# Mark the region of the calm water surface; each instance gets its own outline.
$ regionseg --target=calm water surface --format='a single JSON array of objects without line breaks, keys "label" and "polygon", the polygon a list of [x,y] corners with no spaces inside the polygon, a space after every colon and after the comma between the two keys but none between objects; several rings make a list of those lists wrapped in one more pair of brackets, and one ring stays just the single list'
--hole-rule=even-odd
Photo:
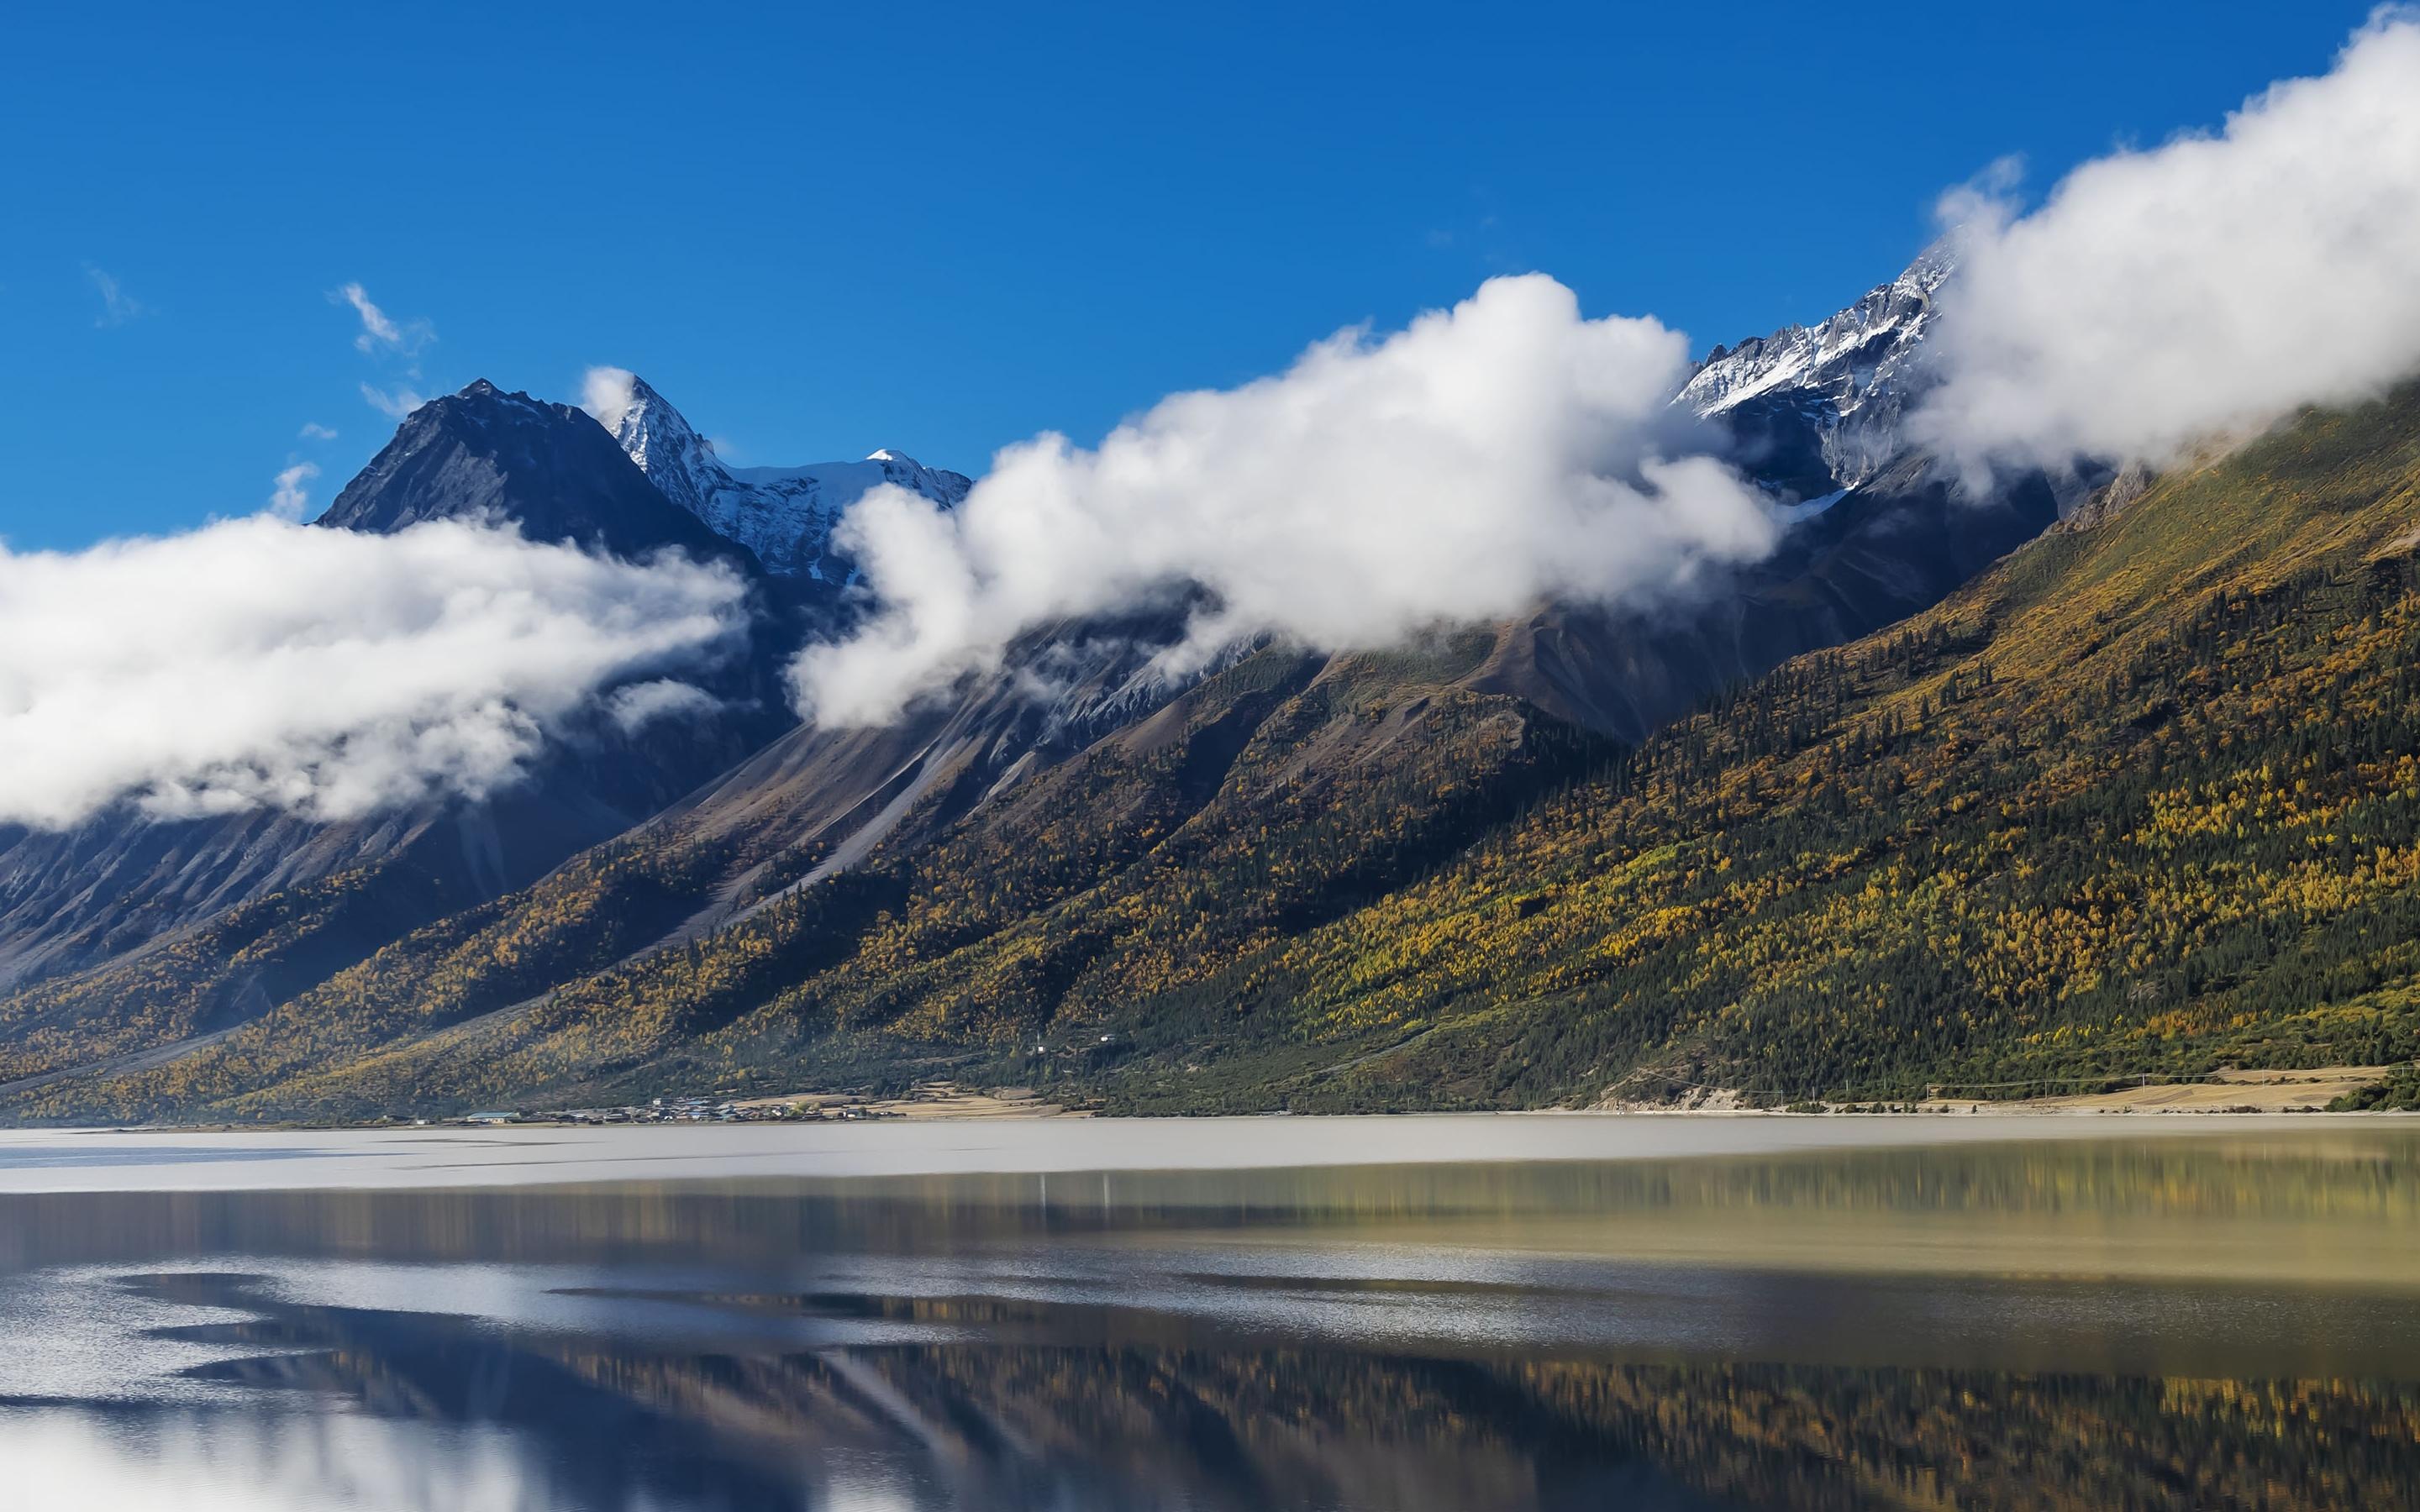
[{"label": "calm water surface", "polygon": [[653,1132],[595,1135],[0,1136],[0,1506],[43,1508],[1055,1508],[2420,1507],[2420,1125],[2391,1119],[2159,1120],[2154,1129],[2054,1120],[1613,1120],[1484,1119]]}]

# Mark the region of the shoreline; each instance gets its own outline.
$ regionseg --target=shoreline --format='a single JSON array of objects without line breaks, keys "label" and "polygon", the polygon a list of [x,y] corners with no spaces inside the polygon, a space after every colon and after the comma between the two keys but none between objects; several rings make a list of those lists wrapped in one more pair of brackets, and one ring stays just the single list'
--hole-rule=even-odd
[{"label": "shoreline", "polygon": [[0,1195],[573,1188],[635,1184],[809,1185],[864,1178],[924,1179],[1520,1163],[1599,1163],[1723,1157],[1778,1158],[1811,1151],[1918,1149],[1993,1143],[2288,1136],[2369,1130],[2391,1139],[2420,1130],[2420,1114],[2240,1115],[2211,1119],[2108,1114],[1825,1117],[1780,1114],[1628,1114],[1577,1112],[1139,1119],[1004,1118],[664,1127],[509,1126],[479,1129],[396,1126],[366,1130],[208,1131],[147,1129],[0,1131]]},{"label": "shoreline", "polygon": [[[894,1124],[1064,1122],[1098,1119],[1153,1125],[1283,1119],[1320,1123],[1357,1119],[1455,1119],[1890,1120],[2035,1119],[2081,1118],[2307,1119],[2420,1118],[2420,1110],[2329,1108],[2335,1097],[2376,1085],[2401,1066],[2224,1072],[2190,1080],[2152,1083],[2108,1092],[2004,1101],[1932,1099],[1915,1103],[1854,1103],[1756,1106],[1725,1090],[1672,1103],[1617,1100],[1581,1107],[1393,1110],[1363,1113],[1301,1113],[1280,1109],[1244,1113],[1104,1114],[1096,1108],[1052,1101],[1028,1088],[1003,1088],[979,1092],[933,1082],[893,1098],[829,1091],[788,1092],[714,1103],[706,1099],[656,1100],[659,1103],[743,1110],[738,1118],[671,1112],[649,1118],[646,1106],[461,1115],[364,1122],[187,1123],[170,1122],[96,1125],[0,1125],[0,1145],[23,1135],[209,1135],[475,1133],[512,1130],[784,1128]],[[808,1109],[801,1114],[768,1116],[777,1109]]]},{"label": "shoreline", "polygon": [[[364,1133],[422,1130],[728,1127],[848,1124],[1078,1120],[1112,1117],[1138,1122],[1186,1122],[1225,1119],[1306,1119],[1478,1117],[1872,1119],[2055,1118],[2155,1115],[2201,1117],[2292,1116],[2369,1117],[2394,1114],[2392,1109],[2331,1109],[2335,1100],[2380,1085],[2409,1067],[2387,1065],[2229,1071],[2140,1083],[2116,1090],[2000,1101],[1934,1097],[1911,1103],[1824,1102],[1776,1106],[1753,1106],[1737,1091],[1709,1088],[1674,1103],[1615,1099],[1582,1107],[1409,1110],[1355,1114],[1292,1113],[1104,1115],[1095,1107],[1057,1101],[1025,1086],[973,1089],[938,1079],[889,1097],[821,1089],[727,1098],[661,1097],[647,1104],[504,1112],[361,1122],[247,1124],[174,1123],[50,1128],[60,1133],[151,1132],[177,1134]],[[41,1126],[0,1126],[0,1134],[38,1132]]]},{"label": "shoreline", "polygon": [[[1958,1116],[1979,1113],[2034,1116],[2134,1113],[2215,1115],[2328,1113],[2330,1103],[2385,1083],[2407,1064],[2224,1071],[2188,1077],[2139,1078],[2134,1086],[2105,1092],[2059,1094],[2007,1101],[1936,1097],[1900,1106],[1835,1103],[1784,1109],[1751,1109],[1740,1105],[1738,1092],[1712,1091],[1679,1112],[1778,1112],[1794,1116]],[[1606,1111],[1655,1112],[1650,1104],[1623,1102],[1603,1104]]]}]

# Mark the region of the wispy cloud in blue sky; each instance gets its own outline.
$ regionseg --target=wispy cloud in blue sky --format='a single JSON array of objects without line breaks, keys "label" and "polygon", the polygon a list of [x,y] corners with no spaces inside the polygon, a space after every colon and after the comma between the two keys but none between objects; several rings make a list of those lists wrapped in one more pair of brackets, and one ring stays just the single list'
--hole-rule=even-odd
[{"label": "wispy cloud in blue sky", "polygon": [[123,326],[148,312],[147,306],[127,293],[115,275],[88,263],[85,270],[88,280],[101,296],[103,308],[94,321],[96,328],[110,329]]},{"label": "wispy cloud in blue sky", "polygon": [[361,282],[349,282],[329,296],[331,302],[349,303],[360,318],[362,329],[354,340],[357,349],[367,355],[396,354],[411,359],[437,338],[432,324],[426,319],[417,317],[400,322],[386,314],[369,296]]},{"label": "wispy cloud in blue sky", "polygon": [[360,330],[353,340],[356,350],[384,363],[399,363],[405,382],[375,383],[364,379],[358,387],[366,403],[391,420],[400,421],[427,402],[415,385],[422,376],[418,354],[437,339],[433,324],[423,316],[401,320],[388,315],[370,296],[362,283],[352,280],[328,295],[330,303],[349,305],[359,318]]},{"label": "wispy cloud in blue sky", "polygon": [[398,385],[390,391],[365,381],[360,384],[360,390],[365,401],[381,414],[399,422],[425,404],[427,398],[409,386]]}]

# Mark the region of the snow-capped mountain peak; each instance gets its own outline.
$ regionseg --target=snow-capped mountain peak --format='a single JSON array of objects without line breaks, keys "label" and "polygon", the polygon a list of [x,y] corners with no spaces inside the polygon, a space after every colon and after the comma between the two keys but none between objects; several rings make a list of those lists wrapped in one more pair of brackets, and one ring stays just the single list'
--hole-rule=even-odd
[{"label": "snow-capped mountain peak", "polygon": [[671,501],[703,518],[708,516],[707,504],[714,491],[727,483],[728,474],[716,458],[711,444],[644,380],[632,375],[619,412],[599,414],[625,452]]},{"label": "snow-capped mountain peak", "polygon": [[1931,382],[1923,343],[1938,316],[1937,295],[1955,269],[1946,241],[1929,248],[1897,277],[1814,326],[1792,325],[1766,336],[1714,348],[1681,391],[1676,402],[1705,417],[1729,416],[1738,428],[1759,432],[1807,427],[1835,486],[1851,486],[1871,476],[1900,451],[1899,425],[1911,399]]},{"label": "snow-capped mountain peak", "polygon": [[731,468],[717,456],[713,445],[644,380],[632,374],[612,403],[592,407],[626,453],[672,501],[695,515],[719,534],[752,549],[770,572],[840,582],[853,577],[855,568],[831,551],[830,533],[846,509],[870,489],[887,484],[907,488],[947,509],[956,506],[971,486],[971,480],[954,472],[929,468],[892,449],[877,450],[863,460],[819,463],[795,468]]}]

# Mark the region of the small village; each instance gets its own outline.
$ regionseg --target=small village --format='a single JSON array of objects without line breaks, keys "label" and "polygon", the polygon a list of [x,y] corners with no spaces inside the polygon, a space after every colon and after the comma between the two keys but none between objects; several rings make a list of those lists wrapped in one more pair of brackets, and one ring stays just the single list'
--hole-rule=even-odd
[{"label": "small village", "polygon": [[865,1103],[845,1103],[830,1107],[805,1102],[721,1101],[701,1097],[654,1099],[644,1104],[538,1111],[523,1110],[483,1112],[431,1122],[469,1126],[535,1124],[587,1126],[695,1123],[810,1122],[867,1120],[904,1116]]},{"label": "small village", "polygon": [[870,1092],[825,1092],[746,1097],[661,1096],[642,1103],[562,1109],[509,1109],[408,1120],[421,1127],[587,1126],[691,1124],[856,1122],[904,1119],[1081,1117],[1087,1112],[1049,1102],[1029,1088],[967,1089],[946,1080],[919,1083],[901,1095],[877,1096]]}]

